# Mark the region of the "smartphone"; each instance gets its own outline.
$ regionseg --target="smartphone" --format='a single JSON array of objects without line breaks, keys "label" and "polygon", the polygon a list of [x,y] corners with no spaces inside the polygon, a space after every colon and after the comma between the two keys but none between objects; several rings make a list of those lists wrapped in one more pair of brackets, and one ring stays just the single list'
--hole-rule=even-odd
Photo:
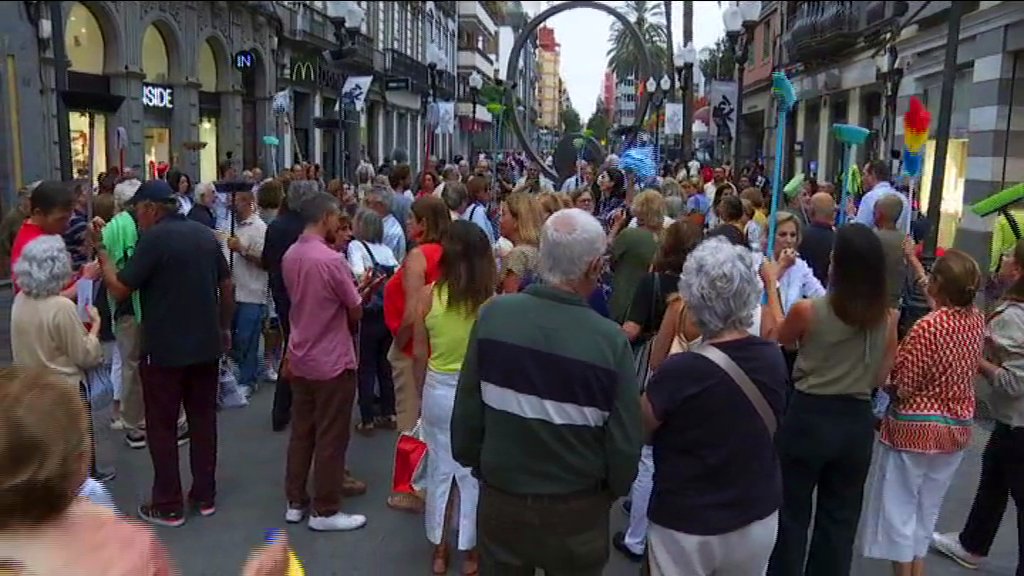
[{"label": "smartphone", "polygon": [[89,307],[94,305],[94,283],[92,279],[84,278],[80,278],[76,283],[76,293],[77,309],[80,320],[85,324],[91,321],[88,311]]}]

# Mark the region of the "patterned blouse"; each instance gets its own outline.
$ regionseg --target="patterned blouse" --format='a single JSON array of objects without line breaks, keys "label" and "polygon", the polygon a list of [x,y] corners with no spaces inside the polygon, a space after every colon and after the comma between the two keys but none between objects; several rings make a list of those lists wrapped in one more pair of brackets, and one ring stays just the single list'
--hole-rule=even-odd
[{"label": "patterned blouse", "polygon": [[892,401],[881,426],[881,441],[894,449],[932,454],[957,452],[965,448],[970,439],[975,400],[973,383],[982,351],[985,329],[985,318],[976,308],[943,307],[931,312],[913,326],[901,344],[890,376]]}]

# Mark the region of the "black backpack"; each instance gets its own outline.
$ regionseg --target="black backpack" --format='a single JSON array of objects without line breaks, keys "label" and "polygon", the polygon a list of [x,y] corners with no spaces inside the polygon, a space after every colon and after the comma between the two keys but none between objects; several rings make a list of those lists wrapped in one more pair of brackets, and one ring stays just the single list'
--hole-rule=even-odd
[{"label": "black backpack", "polygon": [[382,276],[386,279],[376,288],[369,301],[363,308],[368,312],[383,311],[384,303],[384,287],[388,280],[397,271],[397,266],[387,266],[379,263],[374,256],[372,251],[367,243],[361,240],[358,240],[370,258],[375,276]]}]

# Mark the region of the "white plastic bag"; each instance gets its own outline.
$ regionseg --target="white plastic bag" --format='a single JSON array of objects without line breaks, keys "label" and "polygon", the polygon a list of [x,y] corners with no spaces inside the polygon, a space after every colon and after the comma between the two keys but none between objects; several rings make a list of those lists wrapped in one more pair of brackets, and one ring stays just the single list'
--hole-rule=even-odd
[{"label": "white plastic bag", "polygon": [[247,406],[249,402],[238,383],[233,364],[228,358],[222,356],[219,367],[218,398],[218,406],[221,408],[239,408]]}]

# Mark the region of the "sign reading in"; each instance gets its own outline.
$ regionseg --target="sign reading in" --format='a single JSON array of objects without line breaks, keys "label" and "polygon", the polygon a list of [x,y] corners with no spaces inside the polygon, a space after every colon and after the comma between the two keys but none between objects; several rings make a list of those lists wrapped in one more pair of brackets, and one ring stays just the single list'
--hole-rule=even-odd
[{"label": "sign reading in", "polygon": [[173,109],[173,88],[169,87],[150,84],[143,84],[143,93],[142,100],[145,107],[164,109]]},{"label": "sign reading in", "polygon": [[233,64],[236,69],[240,71],[246,71],[254,68],[256,62],[256,58],[253,52],[246,50],[238,51],[234,56],[234,60]]}]

